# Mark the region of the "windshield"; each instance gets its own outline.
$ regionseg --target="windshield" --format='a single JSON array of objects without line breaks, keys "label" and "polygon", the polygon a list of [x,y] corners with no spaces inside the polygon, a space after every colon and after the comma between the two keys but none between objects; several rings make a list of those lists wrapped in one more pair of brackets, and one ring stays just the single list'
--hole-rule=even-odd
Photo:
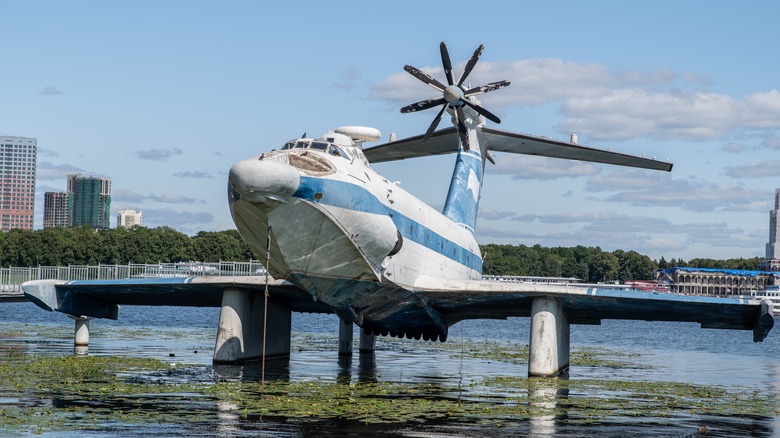
[{"label": "windshield", "polygon": [[330,142],[318,140],[300,139],[293,141],[289,141],[283,145],[282,150],[297,149],[312,149],[321,151],[350,160],[358,156],[349,153],[340,147]]}]

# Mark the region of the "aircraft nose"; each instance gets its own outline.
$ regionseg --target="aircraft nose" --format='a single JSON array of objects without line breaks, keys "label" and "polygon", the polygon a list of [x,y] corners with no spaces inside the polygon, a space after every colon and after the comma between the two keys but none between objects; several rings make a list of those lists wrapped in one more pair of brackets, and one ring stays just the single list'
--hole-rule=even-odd
[{"label": "aircraft nose", "polygon": [[296,192],[300,183],[300,176],[297,170],[285,163],[278,161],[259,158],[253,158],[240,161],[234,164],[229,171],[229,186],[237,193],[232,194],[234,201],[237,196],[251,203],[269,204],[273,201],[283,202]]}]

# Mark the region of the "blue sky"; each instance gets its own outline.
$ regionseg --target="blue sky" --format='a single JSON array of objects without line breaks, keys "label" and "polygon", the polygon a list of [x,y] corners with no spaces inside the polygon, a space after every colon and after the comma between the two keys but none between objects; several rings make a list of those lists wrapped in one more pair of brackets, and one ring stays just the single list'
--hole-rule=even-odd
[{"label": "blue sky", "polygon": [[[647,2],[486,2],[475,8],[475,2],[343,2],[53,1],[4,1],[0,1],[0,57],[4,64],[0,78],[0,135],[36,137],[39,145],[35,227],[42,227],[43,192],[64,190],[69,172],[112,177],[114,214],[124,208],[142,209],[146,226],[171,226],[186,233],[233,228],[225,197],[227,171],[234,162],[276,147],[306,131],[313,136],[346,124],[379,128],[386,140],[393,131],[400,138],[423,133],[437,111],[400,115],[400,107],[435,94],[402,70],[408,63],[442,79],[438,43],[447,43],[457,73],[479,43],[486,48],[470,79],[473,85],[508,79],[513,85],[482,97],[483,105],[503,119],[499,128],[563,139],[577,132],[580,144],[673,161],[671,174],[497,153],[497,165],[488,165],[477,228],[479,242],[555,246],[599,246],[605,250],[635,250],[655,258],[729,258],[763,256],[775,188],[780,188],[780,62],[777,56],[779,3],[767,1]],[[377,165],[379,172],[432,205],[442,206],[455,157],[445,156]]]}]

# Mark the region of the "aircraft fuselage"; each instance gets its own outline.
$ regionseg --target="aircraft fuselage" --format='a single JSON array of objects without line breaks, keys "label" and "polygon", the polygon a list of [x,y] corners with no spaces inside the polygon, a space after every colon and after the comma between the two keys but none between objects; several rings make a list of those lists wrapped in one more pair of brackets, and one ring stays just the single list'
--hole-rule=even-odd
[{"label": "aircraft fuselage", "polygon": [[394,333],[399,335],[446,338],[446,321],[413,293],[416,282],[427,277],[464,280],[481,278],[482,258],[472,231],[454,222],[373,170],[357,144],[346,135],[330,132],[322,138],[291,141],[282,148],[236,163],[230,170],[229,189],[231,214],[240,233],[257,254],[265,256],[269,229],[271,250],[269,272],[276,278],[287,279],[310,293],[313,298],[329,305],[344,319],[379,333]]}]

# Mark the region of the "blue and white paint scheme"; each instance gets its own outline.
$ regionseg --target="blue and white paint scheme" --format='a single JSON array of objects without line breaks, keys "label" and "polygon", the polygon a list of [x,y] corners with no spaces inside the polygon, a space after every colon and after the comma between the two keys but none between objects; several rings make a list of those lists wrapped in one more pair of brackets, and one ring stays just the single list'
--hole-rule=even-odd
[{"label": "blue and white paint scheme", "polygon": [[[486,128],[486,117],[498,119],[482,107],[474,95],[509,85],[504,81],[468,90],[460,89],[465,73],[456,85],[452,79],[447,57],[448,87],[408,65],[406,70],[443,93],[444,98],[421,101],[402,110],[406,112],[444,105],[426,134],[363,150],[363,143],[380,139],[380,131],[369,127],[344,126],[316,138],[297,138],[276,149],[234,164],[229,173],[230,210],[238,230],[261,259],[265,260],[270,230],[270,273],[276,279],[286,279],[310,294],[313,299],[329,305],[345,322],[354,322],[371,333],[444,340],[452,323],[417,292],[421,286],[446,280],[481,280],[482,257],[474,234],[483,177],[490,150],[525,153],[670,171],[672,164],[541,138]],[[456,153],[455,166],[443,212],[437,211],[372,169],[370,163],[448,152]],[[433,131],[445,110],[452,116],[453,128]]]}]

